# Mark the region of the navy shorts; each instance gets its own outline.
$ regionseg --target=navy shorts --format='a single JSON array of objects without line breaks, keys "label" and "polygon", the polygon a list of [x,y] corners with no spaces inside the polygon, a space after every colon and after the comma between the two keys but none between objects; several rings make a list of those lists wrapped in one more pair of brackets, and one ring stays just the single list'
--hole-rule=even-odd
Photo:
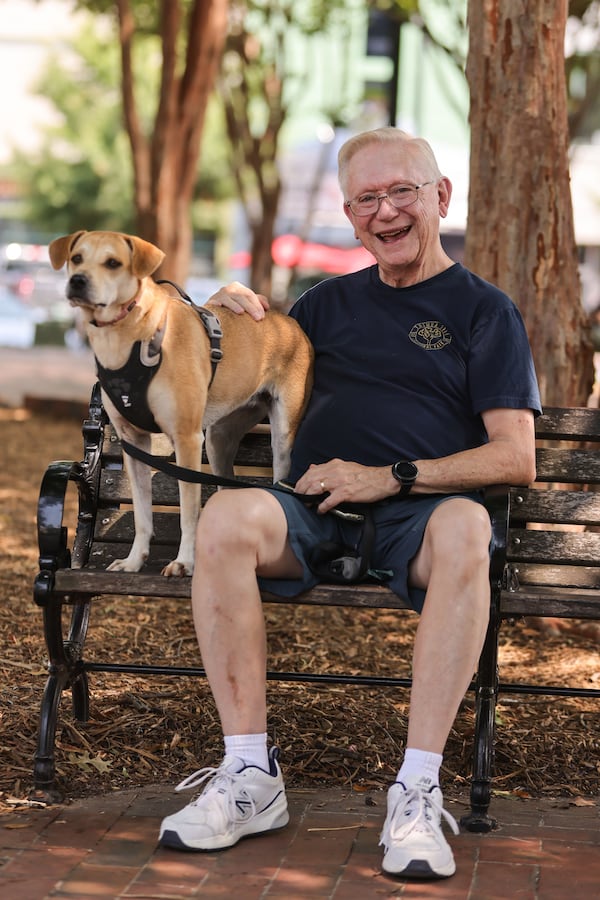
[{"label": "navy shorts", "polygon": [[[370,568],[390,573],[386,583],[395,594],[408,601],[415,611],[421,612],[425,597],[425,590],[408,585],[408,566],[419,550],[427,523],[434,509],[449,499],[459,497],[482,503],[482,495],[478,492],[464,494],[436,495],[417,495],[401,499],[393,498],[373,506],[375,537]],[[361,533],[361,524],[343,519],[332,513],[320,514],[292,495],[272,490],[272,495],[278,500],[286,516],[288,527],[288,539],[296,556],[303,566],[303,577],[299,579],[275,579],[258,577],[260,588],[277,596],[293,597],[313,587],[323,580],[312,572],[307,561],[308,554],[321,542],[332,541],[357,549]]]}]

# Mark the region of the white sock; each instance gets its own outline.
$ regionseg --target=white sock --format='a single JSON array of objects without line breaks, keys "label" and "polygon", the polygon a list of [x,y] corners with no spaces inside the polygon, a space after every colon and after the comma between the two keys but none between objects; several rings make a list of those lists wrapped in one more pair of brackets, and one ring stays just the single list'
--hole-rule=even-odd
[{"label": "white sock", "polygon": [[407,747],[403,762],[397,776],[397,781],[401,781],[406,785],[409,783],[414,784],[421,776],[431,780],[431,785],[439,785],[439,773],[443,758],[442,755]]},{"label": "white sock", "polygon": [[230,735],[224,737],[225,749],[225,756],[235,756],[243,760],[246,765],[252,765],[260,768],[267,772],[270,771],[267,747],[267,733],[262,734]]}]

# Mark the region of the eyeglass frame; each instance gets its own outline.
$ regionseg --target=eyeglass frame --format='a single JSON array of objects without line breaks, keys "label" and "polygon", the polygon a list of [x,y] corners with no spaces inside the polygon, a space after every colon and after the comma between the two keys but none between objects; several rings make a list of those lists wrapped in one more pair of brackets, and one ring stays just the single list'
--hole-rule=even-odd
[{"label": "eyeglass frame", "polygon": [[[374,195],[373,199],[377,201],[377,208],[369,212],[358,212],[352,209],[352,204],[360,198],[361,194],[349,200],[345,201],[344,205],[356,216],[363,217],[378,214],[382,200],[386,198],[390,204],[396,209],[400,209],[407,208],[417,201],[419,190],[425,186],[437,182],[434,179],[417,185],[401,182],[392,185],[385,191]],[[389,193],[393,188],[401,186],[410,188],[416,191],[416,196],[408,203],[398,207],[391,199]]]}]

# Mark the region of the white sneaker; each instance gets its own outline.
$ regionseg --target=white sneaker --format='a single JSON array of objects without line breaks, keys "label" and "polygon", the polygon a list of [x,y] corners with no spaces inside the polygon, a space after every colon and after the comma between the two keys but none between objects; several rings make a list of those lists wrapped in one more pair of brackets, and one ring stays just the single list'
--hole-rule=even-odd
[{"label": "white sneaker", "polygon": [[440,788],[428,779],[422,777],[413,784],[405,785],[398,781],[388,790],[387,815],[381,835],[380,844],[385,847],[382,868],[385,873],[410,878],[440,878],[452,876],[456,869],[452,852],[442,832],[441,823],[442,816],[456,835],[459,831],[456,821],[443,807],[443,797]]},{"label": "white sneaker", "polygon": [[203,791],[180,811],[165,818],[161,824],[159,842],[162,846],[185,850],[214,850],[233,846],[243,837],[283,827],[288,823],[289,817],[283,779],[277,760],[279,753],[276,747],[269,751],[270,770],[269,774],[257,766],[246,766],[242,760],[233,756],[227,756],[218,768],[204,768],[185,779],[176,787],[176,791],[193,788],[205,783]]}]

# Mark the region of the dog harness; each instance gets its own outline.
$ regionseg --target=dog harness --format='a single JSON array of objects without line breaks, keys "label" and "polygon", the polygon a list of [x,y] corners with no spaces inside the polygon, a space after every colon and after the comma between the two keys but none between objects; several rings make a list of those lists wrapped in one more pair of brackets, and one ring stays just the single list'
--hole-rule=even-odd
[{"label": "dog harness", "polygon": [[[124,366],[119,369],[106,369],[95,359],[98,378],[103,389],[122,416],[131,424],[144,431],[158,433],[162,430],[155,420],[148,403],[148,389],[162,362],[162,345],[167,323],[162,324],[149,341],[138,341],[134,343],[130,356]],[[173,282],[166,282],[175,287],[181,295],[181,299],[190,305],[200,318],[209,338],[210,346],[211,376],[209,387],[214,379],[217,365],[223,355],[220,344],[222,336],[222,331],[219,319],[215,314],[195,304],[187,294]]]},{"label": "dog harness", "polygon": [[162,360],[162,339],[165,331],[164,325],[149,341],[138,341],[134,343],[129,359],[121,369],[106,369],[96,360],[98,378],[103,389],[122,416],[134,426],[144,431],[157,433],[161,431],[149,407],[147,396],[150,383],[158,371]]}]

